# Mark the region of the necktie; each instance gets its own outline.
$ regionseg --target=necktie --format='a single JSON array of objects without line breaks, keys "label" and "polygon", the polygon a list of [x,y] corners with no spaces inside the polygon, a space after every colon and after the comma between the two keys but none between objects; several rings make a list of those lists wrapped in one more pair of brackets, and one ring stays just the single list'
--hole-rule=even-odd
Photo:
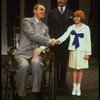
[{"label": "necktie", "polygon": [[63,15],[63,7],[60,7],[60,10]]}]

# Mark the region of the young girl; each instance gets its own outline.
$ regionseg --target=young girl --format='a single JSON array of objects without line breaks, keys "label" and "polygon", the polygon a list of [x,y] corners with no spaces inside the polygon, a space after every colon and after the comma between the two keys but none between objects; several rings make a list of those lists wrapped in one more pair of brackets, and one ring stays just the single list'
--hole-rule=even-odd
[{"label": "young girl", "polygon": [[90,30],[88,26],[83,23],[84,18],[85,20],[85,15],[83,11],[82,10],[78,10],[74,12],[73,20],[75,23],[73,25],[69,26],[68,30],[60,37],[57,39],[56,43],[62,44],[60,43],[64,42],[68,37],[69,35],[70,37],[70,38],[68,50],[70,50],[69,57],[69,66],[72,70],[73,84],[72,95],[75,95],[80,96],[81,94],[81,85],[83,74],[83,69],[87,69],[89,67],[88,64],[89,55],[91,55],[91,43]]}]

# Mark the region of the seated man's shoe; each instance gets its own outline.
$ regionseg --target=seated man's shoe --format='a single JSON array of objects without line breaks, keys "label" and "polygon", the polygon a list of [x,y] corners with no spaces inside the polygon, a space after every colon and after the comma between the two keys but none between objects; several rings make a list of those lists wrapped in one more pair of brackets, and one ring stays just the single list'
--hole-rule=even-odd
[{"label": "seated man's shoe", "polygon": [[61,86],[60,82],[57,82],[57,88],[60,88]]},{"label": "seated man's shoe", "polygon": [[35,95],[35,100],[43,100],[42,93],[38,92],[36,92]]},{"label": "seated man's shoe", "polygon": [[21,97],[16,93],[14,100],[21,100]]},{"label": "seated man's shoe", "polygon": [[62,88],[69,89],[69,87],[67,83],[66,82],[62,82],[61,85]]}]

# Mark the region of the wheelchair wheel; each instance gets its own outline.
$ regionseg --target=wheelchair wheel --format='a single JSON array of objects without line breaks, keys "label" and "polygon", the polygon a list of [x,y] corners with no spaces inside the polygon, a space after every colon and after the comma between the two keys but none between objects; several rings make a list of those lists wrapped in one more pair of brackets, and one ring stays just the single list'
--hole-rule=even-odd
[{"label": "wheelchair wheel", "polygon": [[8,83],[9,79],[8,81],[8,76],[7,65],[5,64],[3,64],[1,70],[1,79],[2,83],[1,81],[2,87],[2,98],[5,100],[7,100],[7,95]]},{"label": "wheelchair wheel", "polygon": [[52,60],[50,64],[51,65],[51,69],[49,77],[49,100],[56,100],[56,70],[54,66],[54,61]]},{"label": "wheelchair wheel", "polygon": [[2,84],[2,88],[6,88],[8,84],[8,75],[6,67],[6,64],[3,64],[2,67],[1,72]]}]

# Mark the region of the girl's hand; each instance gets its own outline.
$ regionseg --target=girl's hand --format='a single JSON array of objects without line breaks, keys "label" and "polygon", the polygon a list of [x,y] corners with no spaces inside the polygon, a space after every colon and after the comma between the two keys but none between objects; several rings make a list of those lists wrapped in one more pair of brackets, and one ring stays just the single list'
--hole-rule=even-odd
[{"label": "girl's hand", "polygon": [[89,55],[85,55],[84,58],[86,60],[90,59],[89,58]]}]

